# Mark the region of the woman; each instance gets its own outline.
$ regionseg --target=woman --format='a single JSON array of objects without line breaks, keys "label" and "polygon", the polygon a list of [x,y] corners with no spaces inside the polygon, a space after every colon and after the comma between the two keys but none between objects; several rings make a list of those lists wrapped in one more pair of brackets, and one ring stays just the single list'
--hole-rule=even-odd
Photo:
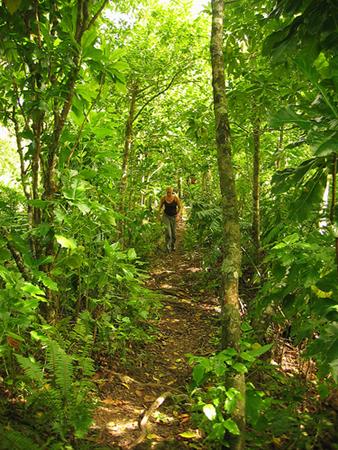
[{"label": "woman", "polygon": [[176,222],[182,209],[182,206],[180,200],[176,194],[174,194],[172,187],[166,187],[166,195],[161,198],[159,208],[159,214],[161,214],[162,208],[164,208],[162,220],[166,227],[166,247],[168,252],[175,251],[176,233]]}]

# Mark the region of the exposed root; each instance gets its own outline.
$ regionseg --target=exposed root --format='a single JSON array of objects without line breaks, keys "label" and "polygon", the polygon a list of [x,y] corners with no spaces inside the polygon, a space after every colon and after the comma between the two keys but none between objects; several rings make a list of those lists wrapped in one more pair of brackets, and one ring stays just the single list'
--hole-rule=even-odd
[{"label": "exposed root", "polygon": [[154,402],[153,402],[149,408],[143,415],[140,421],[139,420],[139,425],[141,432],[141,433],[137,440],[128,447],[130,449],[134,448],[141,443],[146,439],[148,433],[147,424],[152,415],[162,404],[168,397],[173,395],[173,393],[169,391],[162,393]]}]

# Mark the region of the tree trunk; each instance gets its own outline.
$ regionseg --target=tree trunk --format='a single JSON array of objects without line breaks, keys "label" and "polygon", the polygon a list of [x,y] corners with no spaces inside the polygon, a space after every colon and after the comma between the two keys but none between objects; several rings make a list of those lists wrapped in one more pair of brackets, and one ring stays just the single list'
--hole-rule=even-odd
[{"label": "tree trunk", "polygon": [[282,152],[283,152],[283,148],[284,132],[283,125],[280,129],[280,132],[278,138],[276,151],[276,155],[275,166],[277,170],[280,170],[284,168],[284,164]]},{"label": "tree trunk", "polygon": [[[220,187],[222,199],[223,225],[223,247],[222,280],[223,284],[221,297],[222,307],[222,347],[232,347],[239,349],[241,333],[240,304],[239,306],[238,284],[241,262],[240,231],[234,174],[231,156],[230,128],[228,118],[224,70],[223,42],[224,0],[212,0],[212,22],[211,45],[212,78],[214,102],[214,110],[216,126],[216,138]],[[238,374],[227,381],[240,392],[240,398],[232,415],[240,430],[240,436],[233,436],[230,445],[233,450],[244,449],[245,408],[245,382],[244,375]]]},{"label": "tree trunk", "polygon": [[[330,217],[330,222],[332,226],[334,224],[336,219],[335,214],[337,190],[337,156],[335,153],[333,158],[332,179],[332,186],[331,190],[332,192],[331,196]],[[338,272],[338,239],[337,234],[335,240],[336,262],[337,270]]]},{"label": "tree trunk", "polygon": [[259,264],[261,257],[261,251],[260,228],[260,121],[258,117],[255,117],[253,124],[253,195],[253,205],[252,228],[252,234],[254,246],[254,255],[255,263]]},{"label": "tree trunk", "polygon": [[331,197],[330,218],[330,223],[333,224],[335,220],[335,215],[336,197],[337,193],[336,192],[336,188],[337,168],[337,156],[335,153],[333,157],[332,178]]},{"label": "tree trunk", "polygon": [[128,117],[126,122],[125,131],[124,149],[122,167],[122,175],[120,185],[120,213],[125,214],[126,203],[127,201],[126,195],[128,183],[128,172],[133,142],[133,125],[135,117],[136,98],[138,92],[138,88],[136,84],[132,84],[130,91],[130,103]]},{"label": "tree trunk", "polygon": [[[129,169],[130,159],[132,151],[133,141],[134,134],[133,125],[135,118],[135,114],[136,100],[138,88],[136,83],[131,86],[130,91],[130,98],[129,111],[127,120],[126,124],[124,140],[124,148],[122,164],[122,175],[120,185],[120,202],[119,209],[121,214],[124,215],[126,214],[127,197],[127,193],[129,173]],[[122,242],[124,241],[125,221],[123,217],[120,223],[120,237]]]}]

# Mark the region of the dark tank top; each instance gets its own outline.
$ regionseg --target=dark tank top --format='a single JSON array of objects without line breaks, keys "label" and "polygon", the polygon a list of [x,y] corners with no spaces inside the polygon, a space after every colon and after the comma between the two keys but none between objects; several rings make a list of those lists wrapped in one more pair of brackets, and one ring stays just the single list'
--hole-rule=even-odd
[{"label": "dark tank top", "polygon": [[175,199],[170,203],[168,203],[165,199],[164,202],[164,213],[169,216],[176,216],[177,214],[177,206],[176,199]]}]

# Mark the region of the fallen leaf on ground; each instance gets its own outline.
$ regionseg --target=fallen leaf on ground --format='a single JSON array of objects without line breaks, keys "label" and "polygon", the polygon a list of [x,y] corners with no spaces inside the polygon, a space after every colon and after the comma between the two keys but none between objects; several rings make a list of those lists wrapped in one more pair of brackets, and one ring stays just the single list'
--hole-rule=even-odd
[{"label": "fallen leaf on ground", "polygon": [[198,430],[194,431],[194,430],[190,431],[187,431],[179,434],[179,436],[184,437],[182,438],[190,439],[198,437]]}]

